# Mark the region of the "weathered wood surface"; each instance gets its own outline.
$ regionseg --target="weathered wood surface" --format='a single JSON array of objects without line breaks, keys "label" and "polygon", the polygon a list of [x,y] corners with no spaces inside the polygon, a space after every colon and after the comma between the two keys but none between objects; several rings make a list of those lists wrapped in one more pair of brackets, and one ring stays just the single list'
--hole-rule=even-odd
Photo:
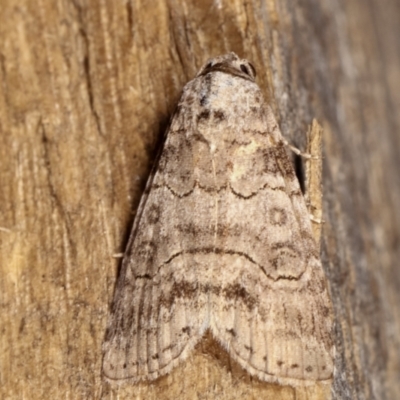
[{"label": "weathered wood surface", "polygon": [[[2,0],[0,6],[0,295],[1,314],[0,357],[0,398],[5,399],[81,398],[202,399],[400,399],[400,203],[400,46],[400,2],[392,0],[322,0],[146,1],[61,1]],[[258,71],[258,82],[271,103],[287,140],[305,149],[307,128],[314,116],[324,127],[322,260],[329,280],[336,316],[336,372],[332,387],[318,385],[304,390],[268,385],[248,377],[208,336],[190,359],[168,376],[148,385],[114,387],[101,380],[101,345],[120,261],[112,255],[123,251],[140,196],[169,117],[183,87],[207,58],[233,50],[252,61]]]}]

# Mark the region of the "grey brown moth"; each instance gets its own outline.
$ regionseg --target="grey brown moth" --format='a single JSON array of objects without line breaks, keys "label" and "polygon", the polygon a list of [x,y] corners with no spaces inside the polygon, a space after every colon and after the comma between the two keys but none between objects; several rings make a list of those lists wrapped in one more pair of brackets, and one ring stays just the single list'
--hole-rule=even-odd
[{"label": "grey brown moth", "polygon": [[299,385],[331,379],[333,373],[332,308],[318,249],[312,235],[310,217],[278,125],[255,80],[255,71],[252,64],[232,53],[210,59],[186,86],[170,125],[158,164],[151,175],[139,207],[122,265],[104,345],[103,373],[110,380],[152,380],[170,372],[173,367],[185,360],[208,329],[234,359],[249,373],[263,381],[294,385]]}]

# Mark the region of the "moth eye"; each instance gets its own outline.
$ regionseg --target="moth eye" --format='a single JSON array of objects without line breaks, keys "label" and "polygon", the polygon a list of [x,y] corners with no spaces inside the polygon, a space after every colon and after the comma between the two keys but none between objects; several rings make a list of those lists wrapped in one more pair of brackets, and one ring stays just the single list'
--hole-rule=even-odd
[{"label": "moth eye", "polygon": [[240,66],[241,71],[250,76],[249,70],[248,69],[246,65],[242,64]]},{"label": "moth eye", "polygon": [[256,71],[254,67],[251,63],[248,63],[248,65],[242,64],[240,66],[241,71],[253,78],[257,77],[256,76]]}]

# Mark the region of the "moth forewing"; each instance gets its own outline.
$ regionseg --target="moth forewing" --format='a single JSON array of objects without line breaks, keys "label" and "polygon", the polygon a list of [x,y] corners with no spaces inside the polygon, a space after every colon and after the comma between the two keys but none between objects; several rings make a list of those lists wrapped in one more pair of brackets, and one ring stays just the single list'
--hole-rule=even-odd
[{"label": "moth forewing", "polygon": [[123,262],[105,342],[103,367],[104,375],[111,380],[129,379],[134,382],[154,379],[165,374],[186,358],[208,330],[247,372],[263,381],[296,386],[329,380],[333,373],[332,308],[318,250],[312,235],[309,214],[291,163],[287,155],[279,128],[255,81],[255,71],[249,62],[231,53],[209,60],[194,79],[186,85],[169,129],[157,168],[153,172],[146,196],[142,200]]}]

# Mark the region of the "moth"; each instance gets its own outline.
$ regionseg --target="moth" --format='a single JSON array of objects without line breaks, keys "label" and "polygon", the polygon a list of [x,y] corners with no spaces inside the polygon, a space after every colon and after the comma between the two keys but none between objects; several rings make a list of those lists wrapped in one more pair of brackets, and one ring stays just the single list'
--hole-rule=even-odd
[{"label": "moth", "polygon": [[186,86],[170,124],[159,160],[150,177],[138,210],[122,264],[104,344],[103,373],[110,380],[153,380],[168,373],[187,358],[207,330],[249,374],[263,381],[282,384],[297,385],[329,380],[333,375],[332,307],[317,247],[312,235],[310,216],[278,125],[255,80],[256,72],[251,64],[233,52],[209,60]]}]

